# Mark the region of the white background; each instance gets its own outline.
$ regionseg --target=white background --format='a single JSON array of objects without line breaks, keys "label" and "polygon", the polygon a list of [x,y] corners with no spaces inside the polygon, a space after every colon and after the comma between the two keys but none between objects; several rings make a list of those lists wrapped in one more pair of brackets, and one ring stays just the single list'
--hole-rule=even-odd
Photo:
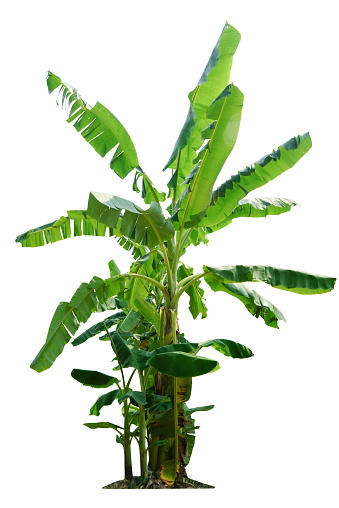
[{"label": "white background", "polygon": [[[293,198],[302,206],[282,216],[263,219],[237,219],[226,229],[212,236],[208,247],[190,248],[184,260],[199,271],[204,263],[217,266],[231,264],[267,264],[338,277],[337,217],[338,159],[337,28],[333,2],[204,1],[61,1],[53,3],[32,0],[7,3],[3,11],[1,37],[2,242],[1,335],[1,452],[4,471],[1,475],[4,506],[112,506],[116,502],[161,502],[164,507],[180,500],[215,502],[221,497],[229,508],[265,507],[338,507],[338,333],[337,329],[338,291],[318,296],[299,296],[259,284],[253,286],[282,310],[288,322],[275,331],[250,315],[238,300],[206,290],[209,319],[193,321],[182,303],[180,327],[192,341],[226,337],[249,346],[256,356],[244,361],[227,359],[213,350],[203,352],[220,361],[220,371],[195,380],[190,406],[216,404],[213,412],[196,413],[197,441],[188,472],[190,477],[216,486],[215,490],[150,494],[101,490],[101,486],[123,477],[122,449],[111,430],[91,431],[81,424],[94,418],[87,413],[101,391],[81,386],[69,376],[73,367],[111,372],[109,344],[93,340],[76,349],[69,344],[50,370],[39,375],[28,367],[44,341],[52,315],[59,302],[69,300],[81,281],[89,282],[93,275],[108,277],[107,262],[113,257],[123,271],[129,267],[130,256],[110,238],[78,238],[37,249],[23,249],[13,241],[18,234],[56,219],[71,209],[85,209],[90,190],[120,195],[138,202],[139,197],[131,191],[131,178],[122,181],[64,119],[64,114],[47,93],[45,79],[48,69],[77,87],[82,97],[93,106],[98,99],[122,121],[134,141],[142,168],[149,173],[157,186],[165,189],[169,175],[162,173],[188,111],[187,93],[195,87],[226,20],[240,31],[242,39],[235,56],[231,79],[246,95],[238,143],[222,171],[218,184],[294,136],[310,130],[314,148],[292,169],[252,195],[257,197],[274,196]],[[118,422],[119,416],[112,407],[102,410],[102,420]]]}]

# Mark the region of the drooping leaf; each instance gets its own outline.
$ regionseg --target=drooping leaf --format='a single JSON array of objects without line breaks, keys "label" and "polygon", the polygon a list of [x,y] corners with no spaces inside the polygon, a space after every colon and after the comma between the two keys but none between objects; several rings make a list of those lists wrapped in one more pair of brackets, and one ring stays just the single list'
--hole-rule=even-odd
[{"label": "drooping leaf", "polygon": [[154,354],[149,358],[148,363],[158,371],[164,374],[175,377],[184,378],[196,377],[216,370],[220,368],[218,362],[214,360],[193,355],[189,353],[179,351],[177,352],[171,352],[156,354]]},{"label": "drooping leaf", "polygon": [[[204,291],[200,286],[201,280],[197,280],[187,288],[186,292],[189,296],[189,309],[194,320],[196,319],[200,312],[202,318],[207,318],[207,308],[204,302]],[[179,267],[177,272],[178,282],[187,277],[193,275],[193,268],[187,267],[182,263]]]},{"label": "drooping leaf", "polygon": [[20,242],[23,247],[37,247],[72,237],[83,236],[105,236],[106,232],[108,228],[88,215],[86,211],[80,210],[69,210],[66,216],[61,216],[58,220],[42,226],[30,230],[20,235],[16,238],[16,242]]},{"label": "drooping leaf", "polygon": [[225,292],[241,301],[250,313],[257,318],[261,317],[264,321],[266,325],[275,328],[279,328],[278,324],[278,320],[286,321],[285,317],[277,307],[276,307],[269,301],[252,289],[243,284],[238,283],[236,284],[232,284],[226,283],[222,280],[211,275],[205,277],[205,280],[210,287],[214,292],[221,291]]},{"label": "drooping leaf", "polygon": [[88,214],[107,226],[114,229],[117,228],[118,220],[123,209],[125,211],[118,229],[121,234],[139,244],[147,245],[150,249],[159,244],[159,237],[163,242],[173,237],[175,232],[172,223],[169,219],[165,219],[161,208],[158,203],[153,202],[148,210],[144,210],[130,201],[118,197],[100,193],[90,193],[88,204]]},{"label": "drooping leaf", "polygon": [[254,218],[265,217],[269,215],[278,215],[290,211],[292,206],[296,206],[297,204],[294,200],[283,198],[276,198],[262,198],[244,199],[239,202],[238,206],[234,209],[230,215],[219,223],[212,226],[208,226],[206,229],[208,234],[219,230],[231,223],[233,219],[243,217],[249,217]]},{"label": "drooping leaf", "polygon": [[250,349],[243,345],[233,341],[224,339],[212,339],[207,341],[197,344],[197,352],[204,347],[212,346],[216,350],[226,356],[240,359],[252,357],[254,355]]},{"label": "drooping leaf", "polygon": [[240,201],[251,191],[264,185],[295,165],[309,150],[312,145],[311,139],[309,133],[292,138],[287,142],[282,145],[275,151],[265,156],[250,166],[234,175],[220,186],[214,191],[205,217],[200,221],[199,226],[212,226],[219,223],[229,217]]},{"label": "drooping leaf", "polygon": [[143,299],[138,296],[136,296],[134,300],[135,305],[139,311],[149,323],[153,324],[158,335],[160,334],[160,318],[158,313],[155,308],[148,301]]},{"label": "drooping leaf", "polygon": [[[153,251],[147,251],[145,255],[132,264],[130,268],[129,273],[157,279],[159,281],[163,280],[164,264],[161,265],[159,258],[159,254],[157,250]],[[127,281],[126,286],[125,297],[134,311],[139,310],[135,304],[135,298],[138,297],[145,299],[150,295],[151,283],[148,281],[139,277],[132,277]]]},{"label": "drooping leaf", "polygon": [[131,395],[130,397],[132,401],[133,404],[138,405],[145,405],[147,404],[146,395],[144,392],[138,391],[133,390]]},{"label": "drooping leaf", "polygon": [[48,224],[30,230],[20,235],[15,239],[25,247],[37,247],[65,239],[84,235],[91,236],[105,236],[108,230],[110,236],[116,236],[119,244],[127,250],[137,249],[137,256],[145,254],[143,245],[147,245],[151,248],[159,244],[158,236],[164,241],[174,236],[174,229],[170,220],[165,218],[159,204],[153,202],[148,210],[143,210],[130,201],[110,195],[97,193],[90,193],[87,211],[79,210],[68,210],[68,215]]},{"label": "drooping leaf", "polygon": [[118,332],[114,332],[111,336],[112,346],[116,353],[118,357],[120,364],[124,367],[131,367],[141,371],[146,368],[150,353],[147,351],[139,349],[133,344],[128,344],[121,336]]},{"label": "drooping leaf", "polygon": [[204,266],[204,269],[207,273],[205,280],[209,281],[211,276],[217,279],[227,283],[251,281],[258,282],[264,282],[276,288],[289,291],[300,294],[319,294],[331,291],[334,287],[336,279],[335,278],[298,271],[259,265],[237,265],[233,266],[227,266],[219,267]]},{"label": "drooping leaf", "polygon": [[141,179],[142,185],[141,195],[145,203],[149,204],[153,201],[157,202],[161,202],[165,201],[166,197],[165,192],[158,191],[154,186],[152,182],[148,176],[144,172],[141,168],[136,168],[135,173],[135,177],[133,185],[133,190],[138,193],[140,193],[138,186],[138,180]]},{"label": "drooping leaf", "polygon": [[61,87],[59,94],[62,98],[62,106],[68,111],[68,122],[74,122],[73,125],[77,131],[81,133],[82,137],[90,144],[102,158],[117,145],[117,148],[110,163],[110,167],[122,178],[135,168],[139,167],[138,157],[132,141],[127,131],[118,119],[104,106],[98,102],[92,108],[89,104],[82,100],[76,89],[63,81],[57,76],[49,71],[47,81],[48,89],[50,93],[59,86]]},{"label": "drooping leaf", "polygon": [[171,168],[175,170],[172,178],[168,185],[171,197],[175,191],[177,199],[184,189],[180,187],[181,183],[185,180],[195,165],[192,161],[195,159],[197,150],[201,147],[202,141],[202,132],[211,122],[206,116],[206,110],[225,88],[229,83],[230,73],[234,54],[240,41],[240,33],[227,23],[226,24],[214,48],[210,58],[198,83],[194,90],[189,93],[190,107],[185,123],[181,131],[170,158],[164,169]]},{"label": "drooping leaf", "polygon": [[86,370],[76,369],[72,369],[71,375],[74,379],[81,383],[85,386],[89,386],[95,388],[105,388],[113,385],[114,384],[120,382],[117,378],[101,373],[97,371]]},{"label": "drooping leaf", "polygon": [[162,464],[159,472],[161,480],[165,483],[170,486],[174,483],[178,472],[179,474],[179,464],[175,459],[171,459],[166,461]]},{"label": "drooping leaf", "polygon": [[81,323],[85,323],[93,312],[102,311],[102,304],[111,297],[121,292],[125,284],[123,276],[116,276],[105,280],[95,277],[88,283],[82,283],[74,294],[70,302],[61,302],[58,306],[55,312],[50,325],[45,343],[31,364],[31,368],[39,372],[46,370],[53,364],[55,360],[62,352],[65,346],[78,329]]},{"label": "drooping leaf", "polygon": [[101,410],[103,406],[107,406],[112,404],[121,394],[121,390],[114,390],[112,391],[107,393],[99,397],[90,410],[90,415],[100,416],[100,411]]},{"label": "drooping leaf", "polygon": [[121,323],[119,328],[121,332],[129,332],[133,330],[137,325],[140,321],[142,317],[140,313],[136,313],[132,310],[131,309],[127,316],[125,314],[125,318]]}]

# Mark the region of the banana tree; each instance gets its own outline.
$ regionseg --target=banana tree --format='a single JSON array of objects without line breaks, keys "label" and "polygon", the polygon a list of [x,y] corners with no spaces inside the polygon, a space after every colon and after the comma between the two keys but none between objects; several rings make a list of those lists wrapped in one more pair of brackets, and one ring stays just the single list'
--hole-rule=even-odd
[{"label": "banana tree", "polygon": [[[58,101],[67,112],[69,122],[102,158],[114,149],[109,166],[122,180],[130,173],[134,174],[132,191],[140,194],[146,206],[142,207],[127,199],[103,193],[90,192],[86,209],[71,210],[52,223],[28,231],[15,239],[25,247],[36,247],[77,236],[113,236],[122,247],[133,254],[134,260],[128,272],[121,274],[115,262],[110,262],[110,278],[95,277],[88,283],[82,283],[69,302],[61,302],[55,312],[44,344],[30,366],[39,373],[50,367],[79,328],[93,313],[117,308],[119,300],[126,302],[125,319],[138,313],[152,326],[153,336],[146,349],[131,343],[116,330],[111,336],[106,332],[121,367],[131,367],[139,371],[142,396],[130,398],[128,381],[116,394],[125,401],[125,433],[119,437],[126,445],[130,431],[127,399],[139,405],[139,429],[136,434],[141,443],[141,477],[147,478],[145,454],[148,440],[148,467],[150,471],[159,471],[164,482],[178,485],[186,475],[185,467],[192,451],[194,426],[191,417],[193,411],[210,407],[188,409],[186,403],[189,399],[193,377],[215,371],[219,366],[217,362],[198,354],[202,348],[210,346],[225,355],[234,358],[247,358],[254,355],[247,347],[224,338],[216,338],[200,343],[187,341],[179,331],[178,312],[180,298],[186,292],[189,297],[189,309],[194,319],[207,316],[202,281],[215,292],[220,291],[238,299],[253,316],[260,317],[267,326],[278,328],[278,322],[285,319],[281,311],[245,283],[250,282],[263,282],[277,289],[307,295],[326,293],[334,288],[335,278],[287,269],[259,265],[211,266],[206,263],[198,274],[180,260],[187,248],[208,242],[208,235],[225,227],[238,217],[258,218],[289,212],[296,204],[294,200],[276,197],[248,199],[247,195],[293,167],[313,146],[309,133],[293,137],[275,150],[237,172],[216,188],[215,182],[235,144],[239,129],[243,103],[243,93],[229,81],[233,56],[240,41],[240,32],[226,23],[197,85],[189,94],[189,111],[174,148],[163,170],[169,173],[168,193],[158,190],[141,166],[132,139],[120,121],[104,106],[98,102],[92,107],[83,100],[76,89],[51,72],[47,75],[48,93],[59,90]],[[146,393],[171,401],[171,407],[151,413]],[[129,360],[123,365],[117,346],[118,342],[129,358],[132,350],[142,356],[141,367]],[[130,478],[132,472],[127,448],[125,475]],[[80,344],[84,334],[76,339]]]}]

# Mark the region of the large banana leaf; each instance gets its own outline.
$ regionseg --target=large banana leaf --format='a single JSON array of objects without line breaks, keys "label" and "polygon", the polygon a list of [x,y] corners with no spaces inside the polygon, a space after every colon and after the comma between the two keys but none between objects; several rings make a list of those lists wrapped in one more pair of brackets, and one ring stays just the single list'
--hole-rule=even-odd
[{"label": "large banana leaf", "polygon": [[91,192],[89,197],[88,206],[88,214],[95,219],[111,228],[116,228],[121,214],[121,210],[125,210],[119,229],[120,233],[138,244],[147,245],[150,249],[159,244],[160,241],[165,241],[173,237],[175,232],[172,223],[169,219],[165,219],[160,205],[153,201],[149,209],[144,210],[130,201],[112,195]]},{"label": "large banana leaf", "polygon": [[[57,76],[50,72],[48,72],[47,83],[49,93],[60,87],[59,94],[62,106],[68,111],[68,123],[74,122],[73,126],[94,149],[98,153],[103,157],[116,146],[117,147],[109,165],[120,178],[125,178],[134,168],[137,173],[136,177],[142,179],[142,196],[147,204],[154,200],[157,202],[165,200],[165,193],[157,191],[154,187],[151,181],[140,167],[135,147],[127,131],[118,119],[104,106],[98,102],[92,107],[82,99],[75,88],[62,80]],[[139,192],[135,182],[132,189]]]},{"label": "large banana leaf", "polygon": [[197,164],[183,183],[188,185],[178,201],[174,209],[173,220],[178,221],[180,226],[183,220],[186,227],[190,227],[200,221],[211,201],[213,186],[227,158],[233,149],[236,141],[239,129],[243,102],[243,95],[238,88],[233,85],[228,85],[207,110],[206,114],[213,123],[203,132],[204,138],[209,140],[208,141],[195,160]]},{"label": "large banana leaf", "polygon": [[60,87],[61,104],[68,110],[68,122],[75,121],[73,125],[78,132],[80,132],[84,139],[103,157],[117,145],[118,145],[110,164],[111,168],[122,178],[139,165],[137,154],[131,138],[124,127],[114,115],[98,101],[93,108],[81,98],[75,88],[63,81],[57,76],[50,72],[48,72],[47,83],[49,93]]},{"label": "large banana leaf", "polygon": [[98,193],[90,193],[87,211],[77,210],[68,210],[68,216],[63,216],[58,220],[37,228],[30,230],[16,238],[16,242],[20,242],[23,247],[37,247],[72,237],[85,235],[96,236],[105,236],[107,229],[110,236],[129,238],[127,248],[139,248],[140,244],[146,245],[151,248],[159,244],[159,239],[164,240],[174,237],[174,229],[170,219],[165,220],[161,207],[158,203],[153,202],[147,210],[142,209],[130,201],[114,196]]},{"label": "large banana leaf", "polygon": [[172,344],[160,347],[154,350],[151,354],[151,359],[155,356],[170,353],[177,353],[179,352],[192,355],[198,353],[201,348],[212,346],[216,350],[229,357],[236,358],[248,358],[253,356],[252,351],[248,348],[239,343],[225,339],[213,339],[198,343],[189,342],[176,344]]},{"label": "large banana leaf", "polygon": [[169,352],[161,353],[151,356],[148,360],[149,364],[158,371],[167,375],[182,378],[187,378],[199,376],[219,369],[220,367],[217,361],[203,357],[197,356],[181,351],[173,351]]},{"label": "large banana leaf", "polygon": [[231,214],[219,223],[212,226],[208,226],[206,229],[207,233],[214,232],[221,229],[231,223],[233,219],[241,217],[250,217],[254,218],[265,217],[269,215],[278,215],[290,211],[292,206],[296,206],[297,204],[294,200],[283,198],[274,198],[263,198],[245,199],[241,200]]},{"label": "large banana leaf", "polygon": [[228,283],[234,283],[251,281],[260,282],[264,282],[276,288],[293,292],[295,293],[308,295],[325,293],[331,291],[334,287],[336,280],[335,278],[298,271],[259,265],[237,265],[233,266],[227,266],[219,267],[203,266],[206,273],[205,280],[211,287],[215,286],[215,281],[220,281]]},{"label": "large banana leaf", "polygon": [[225,88],[229,83],[231,68],[234,54],[240,41],[240,33],[230,25],[227,22],[214,48],[210,58],[198,83],[194,90],[189,93],[190,107],[185,123],[181,131],[170,158],[164,169],[171,168],[175,170],[171,180],[168,185],[172,196],[175,191],[177,199],[185,188],[180,188],[180,184],[184,181],[194,167],[193,159],[195,159],[197,150],[202,146],[202,139],[201,132],[211,123],[206,117],[206,110]]},{"label": "large banana leaf", "polygon": [[39,372],[41,372],[51,367],[55,360],[62,352],[65,346],[78,329],[81,323],[85,323],[93,313],[103,310],[103,304],[110,298],[118,294],[124,289],[125,283],[125,277],[118,275],[105,280],[95,277],[88,283],[82,283],[74,294],[70,302],[61,302],[58,306],[55,312],[50,325],[45,343],[31,364],[31,368]]},{"label": "large banana leaf", "polygon": [[276,328],[279,328],[278,324],[278,320],[287,321],[280,310],[269,301],[250,288],[249,288],[243,284],[228,284],[222,281],[221,279],[212,277],[206,277],[206,281],[214,292],[221,291],[225,292],[238,299],[242,302],[250,313],[257,318],[261,317],[268,326]]},{"label": "large banana leaf", "polygon": [[311,139],[308,132],[302,136],[292,138],[287,142],[282,145],[275,151],[267,155],[250,166],[236,174],[226,181],[213,192],[211,202],[206,212],[206,216],[200,222],[199,226],[213,226],[228,218],[236,207],[240,200],[251,191],[264,185],[295,165],[309,150],[312,145]]}]

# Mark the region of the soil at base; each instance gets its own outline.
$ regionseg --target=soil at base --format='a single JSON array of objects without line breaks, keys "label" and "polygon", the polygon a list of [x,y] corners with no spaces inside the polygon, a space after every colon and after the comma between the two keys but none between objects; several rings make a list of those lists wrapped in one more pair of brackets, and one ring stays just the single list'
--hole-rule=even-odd
[{"label": "soil at base", "polygon": [[125,479],[117,481],[103,487],[103,489],[168,489],[189,488],[191,489],[208,488],[210,489],[215,487],[203,483],[198,481],[193,480],[189,478],[183,478],[183,482],[178,485],[174,484],[170,486],[161,481],[158,475],[153,475],[148,477],[145,481],[141,482],[141,477],[133,477],[133,480],[127,480]]}]

